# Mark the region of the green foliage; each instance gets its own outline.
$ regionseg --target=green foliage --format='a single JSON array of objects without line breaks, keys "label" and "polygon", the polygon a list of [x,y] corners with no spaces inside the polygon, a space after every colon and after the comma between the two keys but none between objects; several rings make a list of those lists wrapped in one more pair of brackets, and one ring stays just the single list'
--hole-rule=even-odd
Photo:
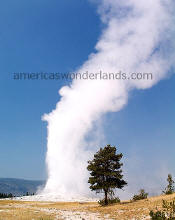
[{"label": "green foliage", "polygon": [[[116,198],[109,198],[108,200],[108,204],[113,204],[120,203],[120,201],[119,197],[114,197]],[[106,204],[105,203],[105,199],[101,199],[103,200],[99,200],[98,202],[101,206],[105,206]]]},{"label": "green foliage", "polygon": [[13,197],[12,193],[7,194],[5,193],[0,193],[0,198],[12,198]]},{"label": "green foliage", "polygon": [[140,190],[138,195],[134,195],[132,200],[135,201],[145,199],[147,199],[148,195],[148,193],[146,193],[144,189],[142,189]]},{"label": "green foliage", "polygon": [[164,213],[160,211],[155,211],[157,212],[150,211],[150,216],[152,220],[166,220],[165,214]]},{"label": "green foliage", "polygon": [[167,195],[171,194],[175,192],[174,183],[175,183],[173,179],[171,174],[168,174],[168,179],[167,177],[168,184],[166,188],[165,187],[165,191],[162,192]]},{"label": "green foliage", "polygon": [[47,218],[43,217],[45,218],[41,218],[38,220],[54,220],[50,218],[45,217]]},{"label": "green foliage", "polygon": [[90,170],[90,175],[88,183],[90,183],[90,188],[92,191],[96,191],[96,193],[101,193],[102,191],[105,195],[105,199],[104,200],[106,206],[108,203],[108,198],[115,188],[117,188],[121,189],[127,184],[123,179],[122,171],[121,168],[123,165],[120,161],[124,155],[120,154],[116,154],[116,147],[113,147],[109,145],[108,145],[103,148],[104,149],[100,148],[100,149],[94,156],[93,160],[92,161],[88,161],[88,166],[87,168],[89,172]]},{"label": "green foliage", "polygon": [[32,196],[36,194],[34,193],[33,193],[25,192],[27,193],[22,196]]},{"label": "green foliage", "polygon": [[162,208],[164,209],[160,211],[160,210],[155,211],[157,212],[151,211],[150,212],[150,216],[152,220],[175,220],[175,200],[170,202],[168,202],[164,200],[163,201]]},{"label": "green foliage", "polygon": [[[113,204],[120,203],[120,201],[119,197],[115,197],[115,195],[113,191],[111,190],[108,195],[108,204]],[[98,202],[101,206],[105,206],[106,205],[105,200],[106,199],[101,199],[103,200],[99,200]]]}]

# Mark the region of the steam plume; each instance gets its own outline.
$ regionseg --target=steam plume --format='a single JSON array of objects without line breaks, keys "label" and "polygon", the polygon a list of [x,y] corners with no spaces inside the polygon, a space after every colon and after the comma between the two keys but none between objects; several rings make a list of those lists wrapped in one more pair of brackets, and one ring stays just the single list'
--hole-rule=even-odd
[{"label": "steam plume", "polygon": [[70,86],[63,87],[59,92],[61,96],[61,100],[57,104],[55,110],[43,117],[48,123],[48,138],[47,155],[48,179],[44,191],[46,193],[57,194],[63,196],[76,196],[88,194],[87,177],[87,173],[86,168],[91,152],[88,148],[87,134],[92,130],[95,123],[99,120],[102,115],[108,112],[118,112],[127,102],[128,98],[128,94],[131,89],[145,89],[149,88],[168,75],[168,71],[172,68],[174,53],[173,37],[174,33],[173,9],[175,5],[174,0],[165,1],[163,0],[129,0],[125,1],[117,0],[102,0],[98,5],[98,12],[103,23],[104,27],[100,38],[95,47],[96,52],[90,55],[89,58],[77,72],[83,73],[87,71],[94,73],[98,73],[100,71],[110,73],[116,73],[120,71],[127,73],[134,72],[147,72],[153,74],[153,79],[147,80],[74,80]]}]

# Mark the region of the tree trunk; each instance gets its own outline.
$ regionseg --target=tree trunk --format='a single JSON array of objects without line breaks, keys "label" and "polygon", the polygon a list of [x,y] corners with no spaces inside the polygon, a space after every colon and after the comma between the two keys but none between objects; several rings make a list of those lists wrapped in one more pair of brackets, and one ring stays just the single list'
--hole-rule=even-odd
[{"label": "tree trunk", "polygon": [[105,205],[108,205],[108,200],[107,191],[105,191]]}]

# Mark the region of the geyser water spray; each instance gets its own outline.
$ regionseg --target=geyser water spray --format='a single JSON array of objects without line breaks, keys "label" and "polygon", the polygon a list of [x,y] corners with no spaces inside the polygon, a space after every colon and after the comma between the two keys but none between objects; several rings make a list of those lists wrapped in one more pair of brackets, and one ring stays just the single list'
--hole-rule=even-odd
[{"label": "geyser water spray", "polygon": [[[48,138],[46,162],[48,170],[48,178],[43,193],[61,196],[67,198],[72,196],[74,197],[89,196],[89,189],[87,184],[88,174],[86,169],[87,163],[93,150],[88,147],[91,143],[87,140],[86,136],[91,132],[95,124],[100,120],[101,116],[108,112],[117,112],[127,104],[128,94],[132,89],[146,89],[151,87],[168,75],[169,70],[173,67],[174,49],[174,42],[173,44],[175,22],[173,17],[175,2],[171,0],[166,1],[162,0],[129,0],[125,1],[117,0],[104,0],[97,2],[99,16],[104,25],[101,36],[95,47],[96,52],[91,54],[86,62],[75,72],[82,73],[86,72],[95,73],[101,71],[105,73],[116,73],[121,71],[125,73],[152,73],[152,79],[103,80],[99,79],[93,80],[89,79],[87,80],[77,79],[73,80],[71,85],[63,87],[59,92],[61,98],[52,112],[43,116],[43,120],[47,121]],[[99,139],[99,133],[96,138]]]}]

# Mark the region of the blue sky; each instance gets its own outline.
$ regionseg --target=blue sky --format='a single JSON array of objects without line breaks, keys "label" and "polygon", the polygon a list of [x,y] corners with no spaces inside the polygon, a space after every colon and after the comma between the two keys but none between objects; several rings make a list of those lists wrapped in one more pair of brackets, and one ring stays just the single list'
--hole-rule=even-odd
[{"label": "blue sky", "polygon": [[[8,0],[1,2],[0,13],[0,98],[1,102],[0,115],[0,177],[13,177],[31,179],[42,179],[46,178],[45,169],[46,135],[46,123],[40,120],[42,115],[51,111],[59,100],[58,89],[69,82],[63,81],[44,81],[40,80],[36,81],[17,81],[13,80],[13,72],[64,72],[71,71],[80,66],[87,59],[89,54],[92,52],[101,32],[101,25],[97,15],[95,6],[86,1],[78,0],[74,1],[66,0],[51,0],[25,1],[19,0],[13,1]],[[162,160],[162,165],[167,167],[169,171],[174,172],[175,138],[174,140],[175,122],[174,114],[175,112],[175,76],[161,82],[149,90],[141,90],[133,91],[130,95],[129,102],[123,110],[117,113],[110,113],[104,119],[104,128],[107,142],[117,146],[124,154],[127,165],[131,160],[127,160],[127,158],[137,158],[139,162],[139,167],[133,167],[133,172],[140,173],[142,168],[146,173],[153,166],[158,170]]]}]

